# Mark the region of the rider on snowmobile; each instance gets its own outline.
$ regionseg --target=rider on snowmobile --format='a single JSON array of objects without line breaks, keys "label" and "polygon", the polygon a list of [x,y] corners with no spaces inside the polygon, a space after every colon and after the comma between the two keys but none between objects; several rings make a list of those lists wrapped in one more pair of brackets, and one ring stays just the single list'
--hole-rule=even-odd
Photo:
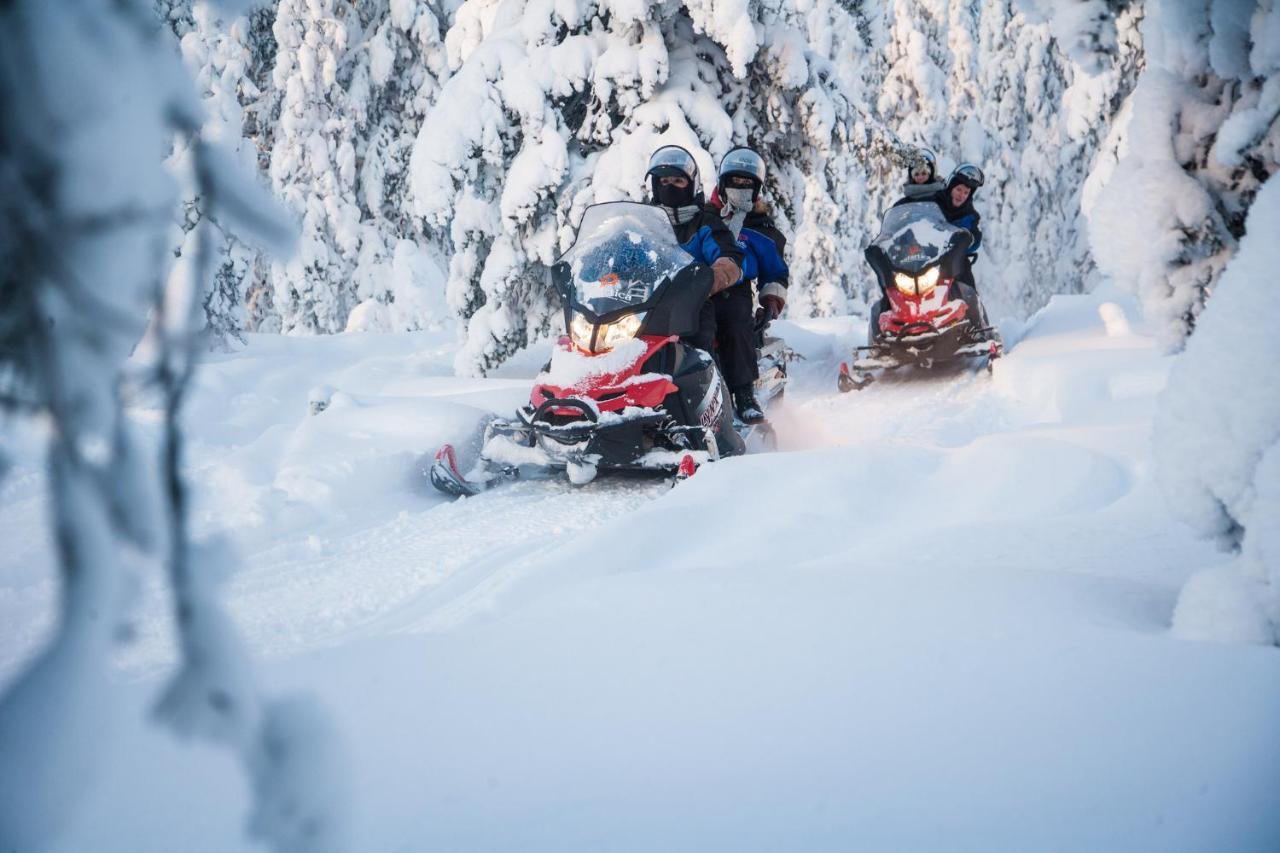
[{"label": "rider on snowmobile", "polygon": [[957,167],[950,176],[944,190],[936,194],[933,199],[939,206],[948,222],[968,230],[974,239],[966,251],[965,262],[959,265],[956,280],[967,287],[964,297],[973,309],[980,325],[987,326],[985,313],[977,296],[976,287],[972,266],[976,261],[982,241],[982,235],[979,225],[981,217],[974,207],[973,202],[977,189],[983,185],[985,179],[981,168],[969,163],[964,163]]},{"label": "rider on snowmobile", "polygon": [[658,148],[651,157],[646,175],[650,182],[650,203],[659,207],[666,213],[681,247],[699,261],[711,266],[715,281],[712,290],[713,295],[723,291],[741,278],[742,252],[716,213],[705,205],[702,191],[698,184],[698,170],[693,156],[681,146],[669,145]]},{"label": "rider on snowmobile", "polygon": [[646,175],[650,184],[650,202],[664,210],[683,249],[697,260],[710,266],[714,277],[712,296],[700,308],[698,330],[687,338],[689,343],[714,357],[717,328],[717,311],[714,297],[741,280],[744,252],[716,212],[704,204],[703,194],[699,185],[696,161],[685,148],[668,144],[656,150],[651,157]]},{"label": "rider on snowmobile", "polygon": [[931,150],[924,148],[919,148],[912,151],[907,158],[907,180],[903,188],[904,196],[894,206],[928,199],[944,189],[944,185],[936,175],[936,158]]},{"label": "rider on snowmobile", "polygon": [[[712,202],[744,252],[744,273],[741,282],[712,298],[715,310],[716,340],[721,365],[732,392],[736,413],[744,423],[752,424],[764,421],[764,414],[754,394],[754,384],[759,375],[755,341],[756,325],[763,326],[779,315],[785,306],[789,272],[783,256],[785,238],[774,224],[760,195],[765,175],[765,163],[758,153],[745,146],[730,150],[722,161]],[[751,286],[753,278],[757,285],[761,307],[759,316],[753,321]]]}]

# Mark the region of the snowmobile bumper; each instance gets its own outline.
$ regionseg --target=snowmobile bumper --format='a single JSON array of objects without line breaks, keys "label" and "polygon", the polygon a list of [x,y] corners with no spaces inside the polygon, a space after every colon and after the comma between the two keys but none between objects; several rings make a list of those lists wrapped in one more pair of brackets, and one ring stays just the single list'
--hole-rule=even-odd
[{"label": "snowmobile bumper", "polygon": [[[525,407],[518,411],[520,424],[496,424],[492,434],[543,452],[553,468],[584,461],[605,468],[637,470],[676,470],[684,451],[693,448],[716,448],[712,432],[701,425],[684,426],[676,423],[664,412],[651,409],[632,408],[616,413],[601,413],[587,401],[574,398],[548,399],[536,409]],[[574,410],[575,414],[562,414],[567,410]]]},{"label": "snowmobile bumper", "polygon": [[626,409],[618,413],[601,413],[587,400],[572,398],[548,399],[535,410],[529,405],[517,411],[517,421],[494,420],[487,426],[478,463],[464,475],[460,469],[453,448],[447,445],[439,451],[429,476],[434,487],[451,495],[474,495],[504,481],[522,478],[540,478],[563,470],[576,486],[592,481],[600,469],[679,473],[689,457],[695,466],[719,458],[715,435],[702,425],[686,426],[675,423],[665,413],[649,409]]},{"label": "snowmobile bumper", "polygon": [[905,334],[894,336],[887,335],[867,346],[855,348],[852,366],[842,365],[839,380],[840,391],[863,389],[874,380],[873,371],[893,369],[910,366],[930,368],[939,363],[972,358],[987,358],[988,364],[1003,353],[1002,341],[995,327],[973,328],[966,319],[940,330],[926,324],[906,329]]}]

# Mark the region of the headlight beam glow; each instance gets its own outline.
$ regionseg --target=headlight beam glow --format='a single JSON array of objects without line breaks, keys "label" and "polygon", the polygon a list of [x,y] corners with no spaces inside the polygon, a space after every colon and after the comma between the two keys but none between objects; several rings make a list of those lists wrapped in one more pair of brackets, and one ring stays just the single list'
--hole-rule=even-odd
[{"label": "headlight beam glow", "polygon": [[914,278],[902,272],[894,273],[894,284],[897,289],[906,296],[915,297],[925,296],[932,292],[936,287],[940,278],[940,266],[934,266],[927,270],[919,276]]},{"label": "headlight beam glow", "polygon": [[642,324],[644,314],[630,314],[613,323],[592,324],[585,316],[575,312],[570,323],[569,334],[575,345],[584,351],[597,354],[610,351],[617,346],[635,337]]}]

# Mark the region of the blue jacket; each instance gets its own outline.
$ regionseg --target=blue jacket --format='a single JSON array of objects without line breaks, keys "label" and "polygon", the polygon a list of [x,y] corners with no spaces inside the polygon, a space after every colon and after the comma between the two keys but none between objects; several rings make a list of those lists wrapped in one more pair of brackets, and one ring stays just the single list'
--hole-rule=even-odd
[{"label": "blue jacket", "polygon": [[744,252],[743,273],[741,281],[757,280],[761,285],[776,281],[784,286],[788,285],[789,269],[782,255],[785,239],[776,239],[764,232],[745,225],[741,231],[737,242]]},{"label": "blue jacket", "polygon": [[714,211],[705,208],[690,221],[675,226],[675,235],[682,248],[700,262],[711,266],[719,257],[727,257],[740,266],[743,264],[743,252],[741,247],[735,242],[731,233]]},{"label": "blue jacket", "polygon": [[967,229],[972,234],[974,239],[966,253],[972,255],[978,253],[982,242],[982,235],[978,225],[980,218],[976,211],[971,211],[950,222],[952,224]]}]

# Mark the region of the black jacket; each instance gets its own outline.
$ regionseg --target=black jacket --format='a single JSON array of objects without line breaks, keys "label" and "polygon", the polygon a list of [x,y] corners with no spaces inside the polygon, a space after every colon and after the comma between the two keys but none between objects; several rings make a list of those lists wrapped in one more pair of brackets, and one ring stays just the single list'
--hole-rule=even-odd
[{"label": "black jacket", "polygon": [[944,190],[935,194],[932,198],[939,207],[947,221],[952,224],[967,229],[973,236],[973,241],[968,250],[968,254],[976,254],[982,242],[982,233],[980,227],[981,215],[974,209],[972,192],[964,205],[957,207],[951,204],[950,190]]}]

